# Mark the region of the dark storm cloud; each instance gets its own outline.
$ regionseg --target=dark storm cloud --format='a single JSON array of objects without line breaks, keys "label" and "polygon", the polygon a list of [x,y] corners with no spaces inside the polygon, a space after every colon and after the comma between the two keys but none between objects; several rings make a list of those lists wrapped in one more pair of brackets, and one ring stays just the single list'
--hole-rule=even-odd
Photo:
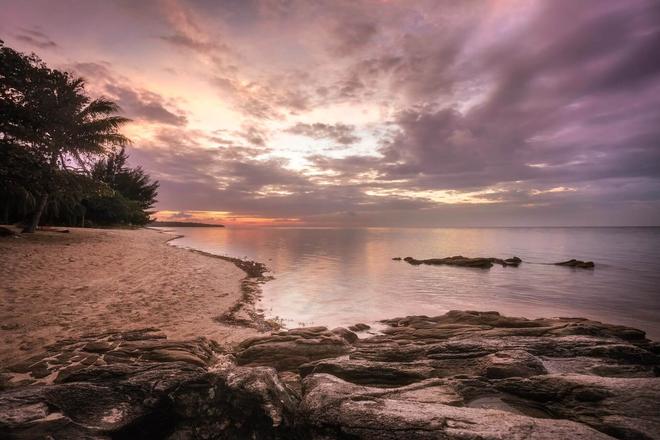
[{"label": "dark storm cloud", "polygon": [[328,139],[342,145],[349,145],[357,142],[361,139],[355,134],[355,126],[339,123],[335,124],[315,123],[298,123],[287,129],[286,132],[307,137],[318,140],[323,139]]}]

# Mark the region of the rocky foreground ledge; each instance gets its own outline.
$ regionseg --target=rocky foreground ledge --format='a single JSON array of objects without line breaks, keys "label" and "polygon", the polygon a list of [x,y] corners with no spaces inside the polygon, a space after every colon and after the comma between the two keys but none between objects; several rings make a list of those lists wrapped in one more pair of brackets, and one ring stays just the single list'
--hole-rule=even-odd
[{"label": "rocky foreground ledge", "polygon": [[52,345],[43,354],[3,369],[0,397],[0,433],[7,438],[108,438],[327,439],[660,439],[660,387],[659,344],[650,341],[638,330],[581,319],[526,319],[504,317],[495,312],[453,312],[437,317],[416,316],[383,321],[387,326],[381,334],[360,339],[350,330],[318,327],[289,330],[243,341],[232,354],[223,352],[219,346],[203,338],[186,342],[170,341],[154,329],[89,336]]}]

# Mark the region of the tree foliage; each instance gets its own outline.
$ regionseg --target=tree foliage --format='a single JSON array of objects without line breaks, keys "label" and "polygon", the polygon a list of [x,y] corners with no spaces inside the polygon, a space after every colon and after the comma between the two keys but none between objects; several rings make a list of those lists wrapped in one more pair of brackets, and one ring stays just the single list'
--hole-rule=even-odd
[{"label": "tree foliage", "polygon": [[89,220],[101,224],[115,224],[120,223],[145,224],[150,221],[150,210],[155,203],[159,184],[148,176],[141,167],[131,168],[126,165],[128,156],[123,148],[118,151],[111,153],[94,164],[91,171],[91,175],[94,181],[102,183],[111,192],[87,198],[83,203],[87,209]]},{"label": "tree foliage", "polygon": [[21,220],[26,222],[26,232],[33,232],[43,215],[48,223],[77,224],[79,219],[86,219],[99,224],[143,224],[149,221],[149,210],[154,204],[158,186],[140,167],[132,169],[126,166],[127,157],[124,147],[131,142],[119,130],[129,120],[117,114],[120,110],[116,103],[106,98],[91,99],[86,93],[83,80],[69,73],[49,68],[35,55],[25,55],[7,47],[0,41],[0,200],[4,222]]}]

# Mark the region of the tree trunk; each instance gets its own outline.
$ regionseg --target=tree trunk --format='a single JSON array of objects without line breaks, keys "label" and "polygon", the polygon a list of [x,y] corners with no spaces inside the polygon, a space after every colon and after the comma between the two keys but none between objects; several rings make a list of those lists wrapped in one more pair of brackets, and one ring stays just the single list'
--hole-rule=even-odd
[{"label": "tree trunk", "polygon": [[40,220],[42,214],[47,203],[48,198],[48,194],[44,192],[41,196],[35,211],[32,216],[28,225],[23,229],[22,233],[31,233],[35,232]]},{"label": "tree trunk", "polygon": [[28,225],[23,229],[22,233],[31,233],[35,232],[38,226],[39,222],[44,210],[48,200],[49,196],[49,191],[53,189],[51,186],[53,177],[57,169],[58,151],[51,152],[50,164],[50,173],[49,184],[46,186],[47,190],[41,195],[36,209]]}]

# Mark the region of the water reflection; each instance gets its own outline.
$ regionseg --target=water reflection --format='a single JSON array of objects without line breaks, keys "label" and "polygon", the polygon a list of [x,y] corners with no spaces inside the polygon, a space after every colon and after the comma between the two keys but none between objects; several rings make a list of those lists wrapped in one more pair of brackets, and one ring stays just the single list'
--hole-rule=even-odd
[{"label": "water reflection", "polygon": [[[656,337],[660,336],[659,313],[660,309],[659,292],[660,278],[656,261],[660,261],[660,228],[576,228],[391,229],[274,228],[238,229],[179,228],[175,231],[186,236],[174,243],[215,253],[249,258],[266,263],[273,271],[276,279],[265,285],[261,305],[269,316],[282,318],[290,326],[317,324],[335,326],[412,314],[440,314],[452,309],[498,310],[503,313],[530,317],[553,316],[581,316],[644,328]],[[526,262],[519,268],[503,268],[496,266],[489,270],[448,267],[413,266],[391,260],[393,256],[441,257],[459,254],[473,256],[521,257]],[[542,264],[572,258],[597,261],[597,270],[577,270]]]}]

